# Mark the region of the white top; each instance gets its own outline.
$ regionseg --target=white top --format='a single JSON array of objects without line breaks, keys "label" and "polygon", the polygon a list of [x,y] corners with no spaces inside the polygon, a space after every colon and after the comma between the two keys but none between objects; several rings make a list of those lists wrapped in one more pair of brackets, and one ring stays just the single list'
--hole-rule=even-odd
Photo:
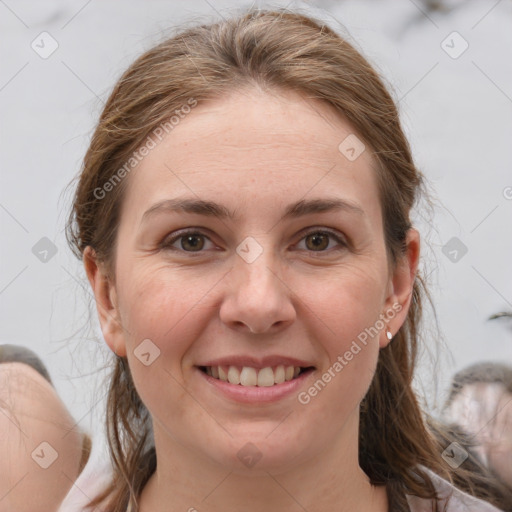
[{"label": "white top", "polygon": [[[446,512],[502,512],[501,510],[488,503],[473,497],[461,491],[450,484],[450,483],[426,468],[421,468],[428,473],[442,501],[441,511],[445,502],[447,505]],[[407,496],[411,512],[432,512],[432,501],[412,496]]]},{"label": "white top", "polygon": [[[58,512],[90,512],[90,509],[85,508],[89,500],[99,494],[108,483],[111,476],[111,468],[109,464],[99,463],[91,458],[59,508]],[[503,512],[490,504],[470,496],[454,487],[447,481],[430,471],[423,468],[430,476],[441,498],[448,504],[445,512]],[[432,501],[412,496],[407,497],[411,512],[432,512]]]}]

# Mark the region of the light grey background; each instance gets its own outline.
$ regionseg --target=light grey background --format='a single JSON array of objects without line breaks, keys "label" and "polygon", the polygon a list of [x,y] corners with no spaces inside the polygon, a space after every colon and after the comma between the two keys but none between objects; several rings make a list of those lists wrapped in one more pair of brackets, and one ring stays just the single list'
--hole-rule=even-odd
[{"label": "light grey background", "polygon": [[[88,333],[90,292],[80,263],[74,259],[66,245],[63,231],[72,194],[62,192],[77,172],[102,105],[116,80],[133,59],[163,37],[173,25],[192,19],[205,21],[257,3],[212,0],[162,1],[123,0],[29,1],[0,0],[0,53],[1,163],[0,202],[1,247],[0,302],[1,343],[22,344],[36,351],[46,363],[62,397],[81,426],[98,436],[102,428],[104,387],[101,382],[109,355],[100,336]],[[429,179],[436,202],[433,214],[422,213],[416,217],[424,239],[424,273],[428,273],[441,331],[447,346],[437,357],[432,351],[436,341],[430,337],[418,387],[424,387],[430,408],[440,404],[451,373],[474,361],[493,360],[512,362],[512,334],[506,321],[486,321],[491,314],[512,309],[512,58],[511,2],[503,1],[446,2],[443,11],[429,11],[426,1],[346,1],[262,3],[258,5],[301,7],[353,38],[356,45],[383,74],[400,106],[401,115],[418,164]],[[44,237],[50,239],[58,251],[44,263],[33,253],[45,249],[35,245]],[[455,236],[460,247],[445,245]],[[99,333],[92,303],[94,329]],[[59,47],[48,56],[52,43]],[[462,258],[461,243],[468,249]],[[432,361],[437,375],[432,379]],[[467,51],[454,58],[468,44]]]}]

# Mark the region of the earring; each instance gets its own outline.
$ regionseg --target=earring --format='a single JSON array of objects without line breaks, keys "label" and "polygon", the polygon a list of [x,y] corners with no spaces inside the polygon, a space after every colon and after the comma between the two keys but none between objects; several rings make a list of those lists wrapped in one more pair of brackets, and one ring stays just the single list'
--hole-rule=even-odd
[{"label": "earring", "polygon": [[389,341],[390,340],[391,342],[393,335],[392,337],[392,333],[388,330],[387,332],[386,330],[386,335]]}]

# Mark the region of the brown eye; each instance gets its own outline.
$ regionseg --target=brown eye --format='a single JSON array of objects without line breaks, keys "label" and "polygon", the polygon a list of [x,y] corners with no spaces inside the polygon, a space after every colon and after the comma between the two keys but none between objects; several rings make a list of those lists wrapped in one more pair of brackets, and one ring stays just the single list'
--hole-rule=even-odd
[{"label": "brown eye", "polygon": [[194,234],[191,234],[180,237],[181,241],[181,248],[186,251],[199,251],[203,248],[205,244],[203,235]]},{"label": "brown eye", "polygon": [[330,236],[329,234],[320,232],[318,233],[309,234],[305,237],[306,243],[307,248],[311,250],[316,251],[320,250],[320,251],[324,250],[329,246]]},{"label": "brown eye", "polygon": [[161,244],[160,247],[165,250],[176,251],[176,252],[199,253],[207,250],[213,248],[214,245],[211,241],[208,236],[200,232],[188,230],[190,231],[183,231],[176,233],[170,238],[165,239]]},{"label": "brown eye", "polygon": [[337,251],[347,249],[348,245],[343,236],[331,231],[317,230],[305,234],[297,246],[300,250],[304,250],[309,252],[324,253],[330,253],[333,251]]}]

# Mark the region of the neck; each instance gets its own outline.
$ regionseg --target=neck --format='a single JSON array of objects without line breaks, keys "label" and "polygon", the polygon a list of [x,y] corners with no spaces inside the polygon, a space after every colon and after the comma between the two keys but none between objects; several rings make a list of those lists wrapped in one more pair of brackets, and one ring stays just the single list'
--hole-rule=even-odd
[{"label": "neck", "polygon": [[250,471],[243,473],[234,468],[222,466],[197,454],[181,444],[177,443],[155,423],[155,445],[157,456],[157,469],[144,488],[140,500],[140,512],[161,512],[188,511],[229,512],[242,509],[246,512],[272,511],[296,509],[311,512],[334,510],[341,512],[388,512],[386,488],[372,486],[367,476],[361,469],[358,462],[358,444],[357,440],[358,424],[357,419],[354,425],[345,425],[344,434],[337,439],[336,444],[314,458],[291,464],[285,469],[266,468],[262,465],[256,472],[259,463]]}]

